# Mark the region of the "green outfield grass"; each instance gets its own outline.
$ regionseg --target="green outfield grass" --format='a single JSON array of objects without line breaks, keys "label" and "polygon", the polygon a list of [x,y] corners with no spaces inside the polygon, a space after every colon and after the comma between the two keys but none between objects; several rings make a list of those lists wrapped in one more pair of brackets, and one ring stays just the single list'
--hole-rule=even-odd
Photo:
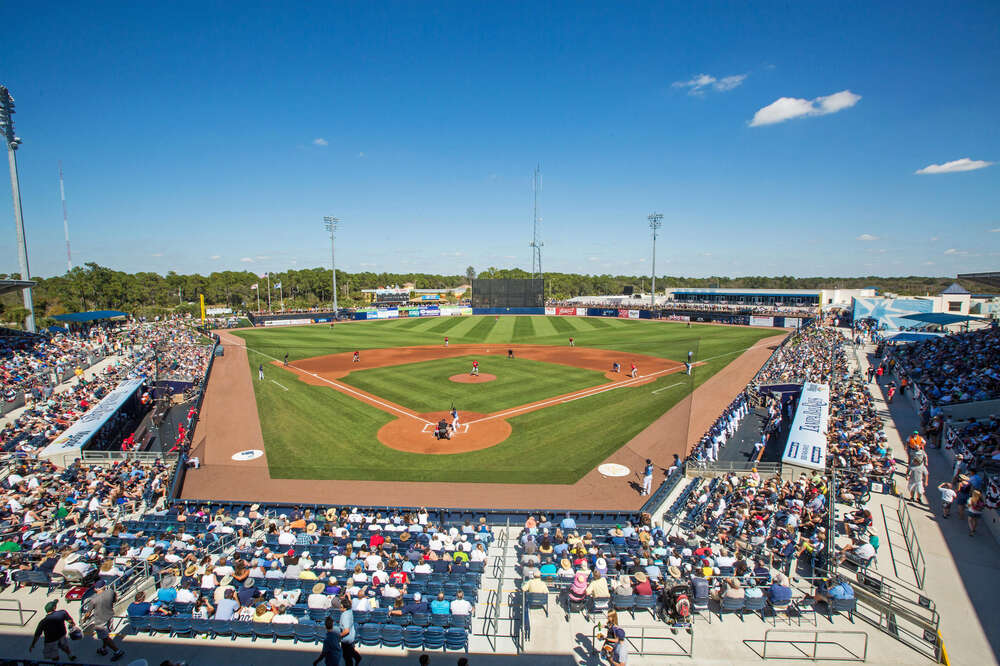
[{"label": "green outfield grass", "polygon": [[[454,344],[484,342],[565,345],[571,335],[578,346],[631,352],[683,361],[690,349],[698,360],[708,361],[689,377],[672,373],[644,386],[622,388],[511,418],[512,434],[505,442],[486,450],[445,456],[409,454],[386,447],[376,439],[377,430],[394,417],[328,387],[307,385],[286,369],[264,364],[267,377],[281,383],[288,391],[271,382],[253,382],[271,475],[280,478],[526,483],[574,483],[708,378],[762,338],[777,334],[775,330],[662,322],[566,317],[470,317],[413,319],[241,331],[234,333],[246,339],[252,377],[259,363],[282,358],[286,352],[291,360],[356,350],[440,344],[446,334]],[[401,383],[410,379],[381,368],[352,373],[344,380],[400,403],[388,394],[402,392]],[[446,377],[469,369],[472,361],[456,359],[427,362],[427,366],[459,361],[458,371],[420,373],[420,384],[408,400],[437,400],[428,391],[446,392],[458,387]],[[522,404],[535,400],[529,392],[541,392],[543,383],[523,383],[511,399],[504,388],[496,397]],[[507,403],[500,401],[493,407],[486,403],[474,410],[485,413],[503,409]],[[382,391],[355,383],[370,372],[364,381],[380,383]],[[552,369],[591,372],[552,364],[540,364]],[[429,409],[413,407],[419,411],[440,411],[440,402]],[[498,381],[469,388],[487,389]],[[574,388],[561,388],[555,393],[567,393]],[[517,365],[532,363],[518,358]]]},{"label": "green outfield grass", "polygon": [[495,375],[498,379],[482,384],[462,384],[448,380],[452,375],[469,373],[474,356],[467,356],[421,362],[352,372],[341,381],[420,413],[449,410],[453,405],[461,411],[487,414],[602,384],[608,381],[601,372],[562,365],[522,359],[510,360],[500,356],[487,355],[474,357],[480,361],[481,372]]}]

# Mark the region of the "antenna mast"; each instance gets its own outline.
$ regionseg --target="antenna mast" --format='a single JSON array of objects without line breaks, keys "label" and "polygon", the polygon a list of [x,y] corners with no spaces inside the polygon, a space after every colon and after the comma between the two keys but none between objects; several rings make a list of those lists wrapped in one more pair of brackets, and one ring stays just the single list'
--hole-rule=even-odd
[{"label": "antenna mast", "polygon": [[72,263],[68,225],[68,218],[66,200],[65,195],[62,165],[60,160],[59,165],[60,190],[64,223],[64,229],[67,257],[67,271],[72,271]]},{"label": "antenna mast", "polygon": [[532,278],[542,278],[542,271],[541,248],[545,245],[540,239],[540,219],[538,213],[538,195],[541,189],[541,181],[540,166],[536,166],[533,177],[532,185],[533,197],[533,229],[532,240],[529,245],[532,249]]}]

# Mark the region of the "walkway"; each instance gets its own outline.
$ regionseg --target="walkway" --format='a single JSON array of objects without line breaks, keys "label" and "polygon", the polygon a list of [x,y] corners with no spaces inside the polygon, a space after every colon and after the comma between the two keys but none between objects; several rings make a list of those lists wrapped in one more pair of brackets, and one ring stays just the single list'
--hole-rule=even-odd
[{"label": "walkway", "polygon": [[[952,664],[998,664],[997,655],[1000,650],[1000,601],[996,576],[1000,568],[1000,548],[983,525],[974,538],[969,538],[966,522],[954,515],[949,519],[940,518],[940,495],[935,489],[940,482],[952,480],[952,463],[941,449],[930,449],[928,457],[930,476],[928,495],[930,506],[911,503],[909,507],[920,546],[927,562],[924,591],[936,604],[941,617],[941,631]],[[887,404],[882,386],[872,382],[871,387],[877,408],[885,420],[885,433],[896,458],[905,465],[905,438],[919,426],[919,417],[909,399],[897,395],[892,404]],[[889,537],[893,540],[892,549],[903,547],[906,560],[902,534],[893,534],[895,510],[890,514],[887,507]],[[866,345],[861,352],[861,371],[865,371],[873,359],[874,345]],[[885,558],[880,550],[879,573],[893,576],[892,558]],[[901,567],[900,579],[912,584],[912,576],[908,580]],[[906,481],[897,476],[897,485],[902,488]],[[882,520],[873,507],[876,523]]]}]

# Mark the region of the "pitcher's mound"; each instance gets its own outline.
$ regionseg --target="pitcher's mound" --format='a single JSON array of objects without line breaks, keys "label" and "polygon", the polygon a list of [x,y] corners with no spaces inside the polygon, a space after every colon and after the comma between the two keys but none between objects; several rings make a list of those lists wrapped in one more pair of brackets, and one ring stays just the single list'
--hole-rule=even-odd
[{"label": "pitcher's mound", "polygon": [[449,377],[449,380],[458,383],[465,383],[478,384],[496,380],[496,376],[488,373],[481,373],[477,376],[466,373],[458,374]]}]

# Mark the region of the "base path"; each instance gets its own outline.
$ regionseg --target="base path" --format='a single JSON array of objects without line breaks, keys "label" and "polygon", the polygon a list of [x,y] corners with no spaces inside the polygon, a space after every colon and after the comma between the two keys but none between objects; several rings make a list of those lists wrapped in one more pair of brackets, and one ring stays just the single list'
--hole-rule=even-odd
[{"label": "base path", "polygon": [[[266,455],[246,462],[235,462],[230,457],[241,450],[265,449],[258,418],[245,341],[223,330],[218,332],[226,354],[215,359],[191,455],[200,456],[202,468],[188,470],[181,498],[238,501],[457,507],[472,506],[526,510],[545,509],[629,510],[641,508],[645,498],[638,496],[639,471],[648,457],[657,465],[656,485],[676,452],[682,458],[761,366],[787,333],[762,340],[739,356],[602,463],[622,464],[635,472],[631,478],[608,478],[594,469],[574,485],[463,483],[439,483],[288,479],[270,478]],[[593,369],[608,371],[607,358],[591,357],[591,351],[603,355],[607,351],[581,348],[544,347],[555,355],[568,352],[594,363]],[[460,345],[451,345],[440,357],[469,354]],[[505,355],[507,346],[469,345],[485,350]],[[362,367],[368,367],[374,352],[406,350],[370,350],[362,353]],[[492,421],[505,422],[503,418],[480,417],[471,427],[478,428]],[[423,423],[437,423],[426,415],[412,415]],[[641,373],[650,370],[637,360]],[[684,366],[661,358],[660,363]],[[461,433],[451,441],[461,443]],[[344,367],[345,374],[358,366]],[[300,368],[310,360],[294,363]],[[623,354],[619,362],[630,361]],[[524,353],[518,346],[518,357]]]}]

